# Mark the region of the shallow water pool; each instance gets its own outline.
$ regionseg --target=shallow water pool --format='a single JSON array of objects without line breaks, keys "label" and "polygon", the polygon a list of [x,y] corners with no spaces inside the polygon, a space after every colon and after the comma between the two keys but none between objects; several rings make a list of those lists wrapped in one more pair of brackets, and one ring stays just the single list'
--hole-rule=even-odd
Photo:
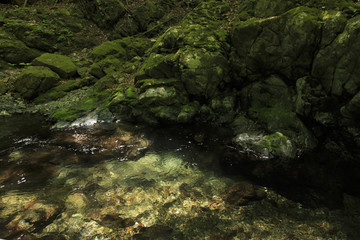
[{"label": "shallow water pool", "polygon": [[0,137],[0,237],[6,239],[350,239],[344,214],[341,210],[329,210],[325,208],[311,209],[304,208],[301,204],[288,200],[271,189],[256,185],[239,175],[228,176],[220,167],[221,154],[232,135],[225,129],[217,129],[201,126],[166,126],[154,128],[132,125],[123,122],[57,130],[50,130],[51,125],[37,116],[21,116],[0,119],[1,130]]}]

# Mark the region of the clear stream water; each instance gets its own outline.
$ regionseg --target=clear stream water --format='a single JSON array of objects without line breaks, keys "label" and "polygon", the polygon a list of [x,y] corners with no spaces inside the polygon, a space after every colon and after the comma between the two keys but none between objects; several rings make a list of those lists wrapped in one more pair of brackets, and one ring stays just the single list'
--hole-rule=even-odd
[{"label": "clear stream water", "polygon": [[[51,125],[39,117],[30,115],[0,118],[0,238],[7,239],[352,239],[351,231],[346,224],[347,218],[342,210],[329,210],[325,208],[307,209],[300,204],[287,199],[269,188],[255,185],[241,176],[229,176],[220,168],[221,154],[231,136],[227,130],[193,126],[164,126],[160,128],[145,127],[122,123],[105,123],[87,127],[81,127],[58,130],[51,130]],[[244,198],[240,205],[228,199]],[[260,192],[261,197],[255,197]]]}]

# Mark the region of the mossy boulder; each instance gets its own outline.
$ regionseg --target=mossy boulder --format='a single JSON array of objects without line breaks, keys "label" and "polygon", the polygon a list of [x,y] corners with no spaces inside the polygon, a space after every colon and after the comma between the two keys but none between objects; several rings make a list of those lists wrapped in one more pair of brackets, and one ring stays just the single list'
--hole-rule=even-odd
[{"label": "mossy boulder", "polygon": [[275,76],[273,76],[263,81],[254,83],[248,86],[241,91],[241,99],[242,107],[247,110],[247,112],[250,118],[256,121],[265,128],[268,132],[281,132],[287,136],[298,145],[301,149],[308,150],[313,149],[317,144],[316,138],[313,135],[306,127],[293,110],[292,94],[288,86],[279,78]]},{"label": "mossy boulder", "polygon": [[180,60],[179,60],[181,75],[181,80],[184,84],[186,89],[189,94],[201,97],[211,98],[214,94],[217,88],[222,81],[224,81],[227,76],[228,72],[228,66],[227,59],[219,52],[212,52],[201,49],[193,48],[185,48],[181,53]]},{"label": "mossy boulder", "polygon": [[324,88],[327,93],[336,96],[340,96],[346,93],[352,95],[356,94],[359,89],[360,91],[360,69],[358,66],[358,60],[360,52],[360,47],[358,43],[360,40],[360,34],[358,30],[360,27],[360,16],[357,16],[347,21],[347,24],[342,32],[345,23],[344,20],[339,13],[333,13],[334,16],[328,16],[334,21],[339,23],[333,23],[334,26],[329,26],[328,35],[332,36],[328,38],[327,45],[324,44],[322,48],[318,52],[315,57],[312,70],[312,75],[320,80]]},{"label": "mossy boulder", "polygon": [[22,97],[26,99],[33,99],[33,98],[55,86],[60,80],[60,76],[46,67],[42,67],[34,66],[28,68],[21,72],[21,73],[18,77],[15,82],[15,88],[17,92],[19,92]]},{"label": "mossy boulder", "polygon": [[265,76],[273,73],[277,73],[285,76],[289,79],[294,81],[299,78],[309,74],[313,60],[313,54],[320,41],[321,31],[320,10],[303,7],[297,7],[279,16],[269,18],[261,19],[252,18],[246,21],[237,21],[234,24],[231,40],[234,47],[231,58],[237,79],[250,79],[254,80],[261,76]]},{"label": "mossy boulder", "polygon": [[28,47],[22,42],[18,40],[12,39],[0,39],[0,57],[2,58],[6,61],[15,64],[24,63],[28,63],[32,61],[35,58],[41,55],[41,52],[35,49],[30,48]]},{"label": "mossy boulder", "polygon": [[77,73],[77,68],[76,66],[69,57],[61,55],[55,54],[45,53],[33,60],[33,65],[40,66],[44,66],[48,67],[59,75],[60,77],[65,78],[70,78],[76,75]]}]

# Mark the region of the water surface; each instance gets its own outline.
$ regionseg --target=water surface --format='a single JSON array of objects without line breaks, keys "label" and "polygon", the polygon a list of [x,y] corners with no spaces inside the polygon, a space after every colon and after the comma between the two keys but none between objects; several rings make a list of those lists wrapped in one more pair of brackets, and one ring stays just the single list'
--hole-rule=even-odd
[{"label": "water surface", "polygon": [[165,126],[156,128],[133,125],[123,122],[57,130],[50,130],[50,124],[37,116],[21,116],[0,119],[1,130],[0,139],[0,237],[7,239],[263,239],[350,239],[342,210],[329,210],[325,208],[307,209],[300,204],[289,200],[269,188],[258,186],[241,176],[229,176],[220,168],[221,154],[232,135],[225,129],[216,129],[203,126]]}]

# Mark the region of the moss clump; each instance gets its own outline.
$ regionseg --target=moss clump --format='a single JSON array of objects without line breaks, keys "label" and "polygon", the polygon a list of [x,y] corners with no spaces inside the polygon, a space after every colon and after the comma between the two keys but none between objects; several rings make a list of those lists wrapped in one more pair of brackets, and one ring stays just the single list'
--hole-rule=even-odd
[{"label": "moss clump", "polygon": [[33,60],[33,65],[41,66],[45,66],[48,67],[58,74],[63,78],[69,78],[74,76],[77,72],[77,68],[76,66],[69,57],[61,55],[55,54],[54,54],[47,53],[43,54],[39,57]]},{"label": "moss clump", "polygon": [[271,135],[268,135],[262,138],[260,142],[261,145],[269,149],[276,150],[280,150],[283,144],[284,146],[288,140],[286,136],[285,136],[281,133],[278,132]]},{"label": "moss clump", "polygon": [[66,108],[64,109],[60,109],[55,112],[52,117],[55,119],[59,120],[68,121],[72,121],[79,117],[79,111],[78,113],[77,109]]}]

